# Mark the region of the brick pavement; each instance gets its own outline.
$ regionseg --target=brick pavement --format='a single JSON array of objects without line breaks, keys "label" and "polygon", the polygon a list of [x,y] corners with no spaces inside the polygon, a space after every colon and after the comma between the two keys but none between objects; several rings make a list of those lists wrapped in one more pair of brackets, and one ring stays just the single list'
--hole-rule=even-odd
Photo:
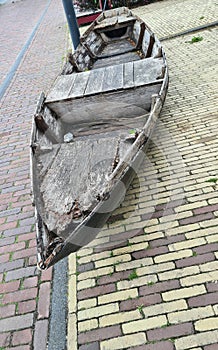
[{"label": "brick pavement", "polygon": [[[217,177],[217,125],[215,100],[216,82],[214,71],[215,63],[213,55],[215,29],[202,31],[203,41],[193,44],[186,43],[193,36],[187,36],[164,42],[170,68],[171,83],[167,99],[156,134],[161,133],[161,139],[154,136],[145,165],[132,185],[121,208],[117,210],[110,222],[90,246],[69,257],[69,276],[68,349],[91,350],[121,349],[166,350],[215,350],[217,341],[217,264],[217,185],[209,180]],[[0,276],[0,330],[0,348],[19,350],[46,349],[52,270],[39,274],[36,270],[34,221],[30,198],[28,146],[32,115],[39,92],[48,89],[52,81],[59,72],[67,46],[65,21],[60,1],[52,0],[48,12],[24,58],[15,77],[1,102],[0,191],[0,223],[1,227],[0,250],[1,271]],[[194,0],[169,0],[136,9],[136,13],[143,16],[160,37],[215,20],[215,10],[214,1]],[[2,78],[13,62],[44,8],[46,2],[25,0],[18,5],[30,6],[32,26],[28,26],[24,9],[19,14],[24,16],[26,29],[13,34],[14,41],[4,37],[4,57],[8,58],[1,67]],[[106,251],[99,246],[111,243],[118,246]],[[14,12],[8,10],[7,21],[12,25]],[[0,20],[0,28],[6,24]],[[5,11],[8,4],[0,9]]]},{"label": "brick pavement", "polygon": [[[8,89],[0,102],[0,117],[1,123],[0,140],[0,161],[1,165],[0,174],[0,263],[0,349],[28,350],[32,349],[41,350],[46,349],[51,288],[52,269],[42,274],[36,270],[36,250],[34,216],[30,195],[29,162],[29,142],[32,118],[38,96],[41,90],[47,91],[61,68],[68,43],[68,36],[65,18],[61,2],[57,0],[52,0],[47,12],[34,37]],[[11,4],[7,4],[0,7],[1,59],[0,71],[1,83],[14,62],[21,49],[27,40],[49,2],[40,0],[33,1],[27,0]]]},{"label": "brick pavement", "polygon": [[33,29],[40,17],[46,5],[46,2],[42,0],[38,0],[35,2],[28,0],[24,1],[20,1],[4,5],[0,7],[0,35],[1,39],[0,44],[0,53],[1,57],[0,66],[0,84],[2,83],[8,72],[16,59],[17,56],[30,35]]},{"label": "brick pavement", "polygon": [[[216,59],[214,53],[216,28],[162,42],[168,58],[170,74],[170,85],[165,105],[143,165],[127,194],[124,202],[98,236],[90,245],[69,257],[69,298],[68,331],[68,349],[73,350],[190,350],[216,350],[218,341],[218,265],[217,261],[218,253],[217,216],[218,210],[217,189],[218,173],[217,104],[215,98],[217,88]],[[143,17],[160,38],[172,34],[217,20],[215,1],[193,0],[168,0],[135,9],[136,13]],[[193,36],[202,36],[204,40],[191,44],[190,42]]]}]

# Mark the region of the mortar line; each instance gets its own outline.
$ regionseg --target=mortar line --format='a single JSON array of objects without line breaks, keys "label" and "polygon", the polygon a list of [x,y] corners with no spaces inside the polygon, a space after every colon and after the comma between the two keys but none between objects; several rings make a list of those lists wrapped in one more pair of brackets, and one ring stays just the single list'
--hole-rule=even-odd
[{"label": "mortar line", "polygon": [[191,28],[187,30],[183,31],[170,35],[163,37],[158,40],[163,41],[164,41],[176,38],[177,37],[190,34],[195,32],[200,31],[205,29],[214,27],[218,25],[218,21],[216,21],[214,22],[208,23],[204,25],[199,26]]}]

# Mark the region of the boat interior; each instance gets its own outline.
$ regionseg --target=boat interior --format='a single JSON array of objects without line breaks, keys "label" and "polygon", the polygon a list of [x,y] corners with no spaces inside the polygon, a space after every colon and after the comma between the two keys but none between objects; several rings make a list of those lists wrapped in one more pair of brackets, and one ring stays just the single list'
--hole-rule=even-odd
[{"label": "boat interior", "polygon": [[166,64],[164,54],[160,44],[148,27],[129,10],[124,8],[103,12],[84,35],[79,46],[75,52],[69,56],[69,60],[46,98],[42,95],[35,118],[35,127],[32,139],[32,149],[37,162],[37,170],[40,181],[40,190],[42,197],[42,208],[41,212],[44,225],[49,232],[62,236],[68,225],[74,221],[76,227],[92,209],[104,196],[104,185],[130,148],[136,139],[138,134],[147,121],[155,98],[159,92],[163,83]]}]

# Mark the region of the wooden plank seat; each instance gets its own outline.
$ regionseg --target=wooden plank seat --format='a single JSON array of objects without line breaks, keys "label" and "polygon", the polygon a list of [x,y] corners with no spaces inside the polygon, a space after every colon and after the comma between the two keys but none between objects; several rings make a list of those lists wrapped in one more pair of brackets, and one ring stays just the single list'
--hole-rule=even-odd
[{"label": "wooden plank seat", "polygon": [[[67,123],[75,123],[83,121],[85,122],[93,120],[124,117],[122,116],[132,117],[141,115],[145,113],[150,109],[151,101],[151,95],[157,93],[161,84],[164,71],[164,67],[163,58],[149,58],[96,69],[89,71],[63,76],[59,76],[53,88],[48,95],[46,99],[46,104],[60,117]],[[134,90],[137,86],[138,90],[138,100],[136,104]],[[116,90],[116,94],[111,101],[110,97],[110,93],[114,93]]]},{"label": "wooden plank seat", "polygon": [[132,25],[136,21],[136,17],[131,16],[127,17],[128,16],[123,16],[119,18],[107,18],[105,19],[97,25],[95,27],[95,31],[98,32],[104,32],[108,30],[111,30],[111,25],[115,26],[114,27],[114,29],[123,27],[124,26]]},{"label": "wooden plank seat", "polygon": [[141,85],[152,84],[159,81],[163,76],[162,70],[164,67],[162,58],[154,58],[150,57],[150,58],[115,65],[111,66],[69,75],[62,75],[58,77],[52,89],[49,93],[46,99],[47,104],[64,99],[71,99],[104,92],[107,92],[119,89],[126,89],[130,87],[137,87]]}]

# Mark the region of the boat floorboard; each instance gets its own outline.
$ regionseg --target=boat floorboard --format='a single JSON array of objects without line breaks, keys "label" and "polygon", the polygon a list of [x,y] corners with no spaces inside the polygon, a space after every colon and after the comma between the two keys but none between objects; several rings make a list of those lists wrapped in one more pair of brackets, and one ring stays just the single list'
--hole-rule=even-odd
[{"label": "boat floorboard", "polygon": [[137,52],[129,52],[127,53],[121,54],[116,56],[112,56],[107,58],[100,59],[95,62],[93,66],[93,69],[102,68],[102,67],[106,67],[123,63],[126,63],[139,60],[140,58]]},{"label": "boat floorboard", "polygon": [[102,51],[98,56],[99,58],[93,65],[93,69],[115,65],[122,63],[125,63],[135,61],[140,59],[140,56],[138,52],[131,52],[131,50],[135,48],[135,43],[128,38],[126,39],[121,40],[123,41],[113,41],[105,46]]},{"label": "boat floorboard", "polygon": [[[95,206],[98,202],[97,199],[103,188],[107,179],[113,170],[115,160],[123,156],[131,144],[131,139],[124,140],[127,133],[116,132],[114,136],[98,135],[94,138],[85,138],[66,144],[54,145],[52,150],[46,154],[39,155],[38,164],[43,163],[47,165],[47,169],[43,168],[41,172],[41,177],[43,177],[40,188],[44,205],[43,219],[49,230],[57,233],[63,231],[68,224],[72,221],[74,213],[74,207],[76,203],[82,212],[90,209],[90,203]],[[78,220],[76,220],[74,225],[78,225]]]},{"label": "boat floorboard", "polygon": [[122,52],[125,52],[134,48],[135,47],[135,43],[128,38],[126,39],[113,41],[109,43],[104,47],[102,51],[98,56],[99,57],[106,55],[109,55],[122,54]]}]

